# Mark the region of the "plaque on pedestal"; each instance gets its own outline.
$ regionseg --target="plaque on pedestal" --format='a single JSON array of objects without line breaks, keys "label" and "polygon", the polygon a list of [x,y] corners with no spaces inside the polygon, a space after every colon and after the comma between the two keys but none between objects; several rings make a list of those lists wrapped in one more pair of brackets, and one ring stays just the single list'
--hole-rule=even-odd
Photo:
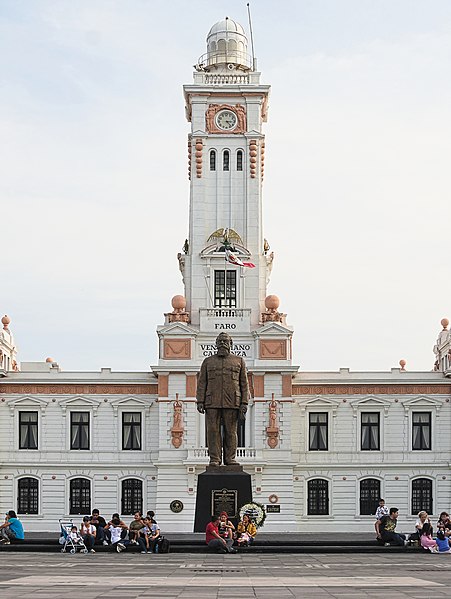
[{"label": "plaque on pedestal", "polygon": [[235,465],[233,466],[208,466],[205,472],[198,476],[197,486],[196,507],[194,527],[194,532],[205,532],[206,526],[214,513],[218,514],[222,511],[226,511],[231,521],[236,525],[239,518],[239,510],[241,506],[252,501],[251,475],[243,471],[242,466]]}]

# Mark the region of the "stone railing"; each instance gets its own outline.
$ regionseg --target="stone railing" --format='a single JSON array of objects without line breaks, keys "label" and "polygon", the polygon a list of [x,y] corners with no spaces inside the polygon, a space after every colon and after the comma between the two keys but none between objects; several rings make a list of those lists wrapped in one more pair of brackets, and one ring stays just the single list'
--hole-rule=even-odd
[{"label": "stone railing", "polygon": [[[203,462],[208,461],[209,454],[207,448],[200,447],[202,448],[196,448],[188,449],[188,461],[201,461]],[[255,460],[257,457],[257,450],[254,448],[242,447],[237,448],[236,457],[238,461],[243,461],[243,462]]]}]

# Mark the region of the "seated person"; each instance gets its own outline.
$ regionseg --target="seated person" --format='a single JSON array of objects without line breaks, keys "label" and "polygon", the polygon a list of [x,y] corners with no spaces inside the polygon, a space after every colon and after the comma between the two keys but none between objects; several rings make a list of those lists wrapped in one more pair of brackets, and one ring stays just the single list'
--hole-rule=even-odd
[{"label": "seated person", "polygon": [[108,522],[104,528],[105,539],[111,544],[111,531],[110,527],[114,520],[119,520],[119,525],[122,530],[121,535],[121,539],[126,539],[128,531],[128,527],[125,522],[121,520],[118,513],[114,513],[111,520]]},{"label": "seated person", "polygon": [[434,552],[438,552],[438,547],[436,542],[432,536],[432,531],[433,531],[432,527],[429,523],[425,523],[422,529],[420,539],[420,544],[422,548]]},{"label": "seated person", "polygon": [[257,529],[255,525],[250,518],[248,514],[244,514],[241,521],[238,523],[237,530],[237,544],[244,546],[249,545],[253,542],[255,537],[257,533]]},{"label": "seated person", "polygon": [[436,542],[438,549],[439,553],[451,553],[451,550],[448,537],[446,537],[444,529],[439,529],[437,533]]},{"label": "seated person", "polygon": [[0,525],[1,543],[4,544],[10,544],[11,542],[24,541],[24,533],[23,526],[21,522],[18,518],[14,510],[11,510],[6,513],[6,516],[4,524]]},{"label": "seated person", "polygon": [[121,521],[118,517],[112,519],[108,524],[106,529],[108,532],[111,541],[111,545],[112,549],[118,552],[124,551],[130,542],[122,537],[124,530],[123,526],[121,525]]},{"label": "seated person", "polygon": [[82,541],[82,539],[78,532],[77,526],[72,526],[70,532],[70,537],[73,543],[76,545],[80,544]]},{"label": "seated person", "polygon": [[131,544],[138,544],[139,532],[145,526],[143,521],[141,512],[137,511],[134,515],[134,520],[130,523],[129,528],[129,539]]},{"label": "seated person", "polygon": [[206,543],[209,550],[212,550],[218,553],[236,553],[236,549],[233,548],[233,539],[229,538],[226,539],[221,537],[218,530],[219,521],[219,516],[213,515],[210,522],[207,524],[206,531]]},{"label": "seated person", "polygon": [[228,513],[224,511],[220,513],[220,517],[218,528],[219,535],[223,538],[228,539],[228,538],[233,539],[233,533],[235,529],[234,525],[228,519]]},{"label": "seated person", "polygon": [[143,520],[145,526],[139,531],[139,535],[138,542],[141,549],[141,553],[147,553],[158,552],[158,542],[160,535],[160,530],[158,525],[156,521],[151,518],[145,517]]},{"label": "seated person", "polygon": [[105,545],[109,545],[105,537],[104,529],[106,525],[106,521],[100,514],[98,509],[93,509],[91,517],[91,523],[96,529],[96,543],[102,543]]},{"label": "seated person", "polygon": [[443,529],[445,533],[445,536],[450,537],[451,535],[451,522],[449,514],[445,511],[443,511],[440,515],[437,524],[437,528],[439,529]]},{"label": "seated person", "polygon": [[87,550],[92,553],[95,553],[94,547],[96,536],[96,530],[95,526],[91,524],[89,516],[84,516],[81,524],[80,531],[81,537],[82,537]]},{"label": "seated person", "polygon": [[415,524],[415,532],[410,536],[409,541],[416,541],[419,543],[421,535],[422,530],[425,523],[431,524],[430,519],[426,511],[420,511],[418,514],[418,518]]},{"label": "seated person", "polygon": [[393,545],[402,546],[408,543],[404,534],[396,533],[395,531],[397,523],[397,519],[399,511],[395,506],[389,509],[389,516],[386,515],[376,522],[375,526],[378,540],[380,538],[384,543],[386,545]]}]

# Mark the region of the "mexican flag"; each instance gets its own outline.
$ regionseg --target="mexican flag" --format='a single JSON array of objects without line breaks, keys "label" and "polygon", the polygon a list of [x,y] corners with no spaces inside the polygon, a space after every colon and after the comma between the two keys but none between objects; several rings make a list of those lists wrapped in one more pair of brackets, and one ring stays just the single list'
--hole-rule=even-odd
[{"label": "mexican flag", "polygon": [[250,262],[244,262],[233,253],[233,252],[226,248],[225,251],[225,260],[230,263],[238,266],[245,267],[254,268],[255,266],[256,265]]}]

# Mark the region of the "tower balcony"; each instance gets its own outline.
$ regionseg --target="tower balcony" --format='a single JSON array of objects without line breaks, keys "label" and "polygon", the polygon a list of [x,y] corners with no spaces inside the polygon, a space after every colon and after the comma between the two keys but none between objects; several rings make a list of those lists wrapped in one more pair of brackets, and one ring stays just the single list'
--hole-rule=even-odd
[{"label": "tower balcony", "polygon": [[[262,451],[254,448],[246,447],[238,447],[236,453],[236,458],[241,464],[252,463],[262,460]],[[203,447],[189,448],[188,451],[187,463],[204,464],[208,462],[209,456],[208,449]]]},{"label": "tower balcony", "polygon": [[221,332],[228,332],[233,335],[234,332],[238,332],[249,333],[251,324],[251,308],[200,308],[200,330],[204,332],[213,332],[218,334]]}]

